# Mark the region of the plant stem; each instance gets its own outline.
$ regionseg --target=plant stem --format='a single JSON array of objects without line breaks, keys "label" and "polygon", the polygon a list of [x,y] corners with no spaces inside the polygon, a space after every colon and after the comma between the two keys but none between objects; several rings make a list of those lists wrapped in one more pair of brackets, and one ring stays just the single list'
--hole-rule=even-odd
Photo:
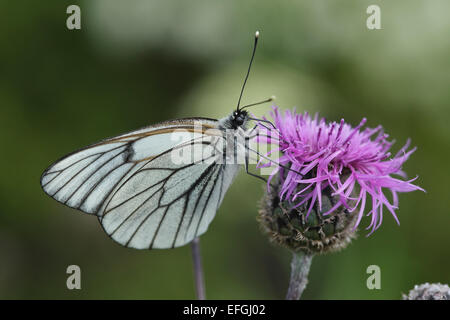
[{"label": "plant stem", "polygon": [[194,275],[194,280],[196,292],[197,299],[200,300],[204,300],[206,299],[205,292],[205,288],[201,258],[200,247],[200,240],[198,237],[193,240],[191,244],[192,252],[193,263]]},{"label": "plant stem", "polygon": [[286,300],[299,300],[308,282],[308,276],[313,256],[314,255],[299,253],[293,253],[291,265],[291,273],[288,291],[286,296]]}]

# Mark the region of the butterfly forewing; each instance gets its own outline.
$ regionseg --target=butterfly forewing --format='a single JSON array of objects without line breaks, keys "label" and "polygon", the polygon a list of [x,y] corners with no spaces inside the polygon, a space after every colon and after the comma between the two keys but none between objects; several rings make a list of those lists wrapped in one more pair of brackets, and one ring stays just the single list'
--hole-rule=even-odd
[{"label": "butterfly forewing", "polygon": [[106,232],[116,241],[123,245],[136,248],[168,248],[182,246],[206,231],[238,169],[237,165],[224,165],[221,161],[225,143],[216,120],[199,118],[167,122],[108,139],[73,153],[56,162],[45,171],[41,179],[41,184],[45,192],[57,200],[69,206],[98,216]]}]

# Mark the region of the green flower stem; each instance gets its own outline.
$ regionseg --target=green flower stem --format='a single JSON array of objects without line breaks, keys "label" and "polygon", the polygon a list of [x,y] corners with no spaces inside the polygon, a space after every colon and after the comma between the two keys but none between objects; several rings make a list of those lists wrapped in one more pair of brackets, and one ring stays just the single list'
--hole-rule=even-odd
[{"label": "green flower stem", "polygon": [[200,240],[197,236],[191,243],[192,255],[193,263],[194,279],[196,294],[198,300],[206,300],[205,287],[202,264],[201,260],[200,245]]},{"label": "green flower stem", "polygon": [[308,276],[313,256],[314,255],[309,254],[297,253],[293,253],[291,265],[291,273],[288,291],[286,296],[286,300],[299,300],[308,282]]}]

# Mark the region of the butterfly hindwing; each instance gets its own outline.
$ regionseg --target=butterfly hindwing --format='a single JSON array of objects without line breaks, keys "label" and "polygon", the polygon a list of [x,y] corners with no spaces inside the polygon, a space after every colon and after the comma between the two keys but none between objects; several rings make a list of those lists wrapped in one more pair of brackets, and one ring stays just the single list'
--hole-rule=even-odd
[{"label": "butterfly hindwing", "polygon": [[[207,148],[204,146],[219,145],[218,141],[223,137],[215,137],[214,141],[187,143],[177,147],[147,162],[121,185],[104,206],[103,215],[100,220],[106,232],[116,241],[126,246],[142,249],[147,248],[170,248],[184,245],[205,232],[214,217],[223,197],[231,182],[223,177],[230,174],[234,176],[239,167],[217,163],[218,158],[223,156],[216,147]],[[196,160],[194,156],[191,162],[184,162],[176,165],[172,158],[181,151],[187,154],[192,154],[194,149],[203,154]]]},{"label": "butterfly hindwing", "polygon": [[50,166],[42,175],[41,184],[45,192],[55,199],[69,206],[98,216],[105,231],[116,241],[123,245],[136,248],[168,248],[182,246],[206,231],[238,169],[237,165],[225,165],[218,161],[222,156],[224,140],[217,126],[217,120],[199,118],[171,121],[105,140],[68,155]]}]

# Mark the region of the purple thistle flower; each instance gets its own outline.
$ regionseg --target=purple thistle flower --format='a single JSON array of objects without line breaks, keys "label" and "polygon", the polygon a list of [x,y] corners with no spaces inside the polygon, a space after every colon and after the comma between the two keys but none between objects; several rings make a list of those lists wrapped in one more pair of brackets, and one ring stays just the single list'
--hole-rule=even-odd
[{"label": "purple thistle flower", "polygon": [[[370,196],[373,208],[366,214],[371,216],[371,222],[367,229],[371,228],[370,234],[381,226],[383,218],[383,207],[387,208],[399,224],[398,218],[395,211],[398,207],[398,192],[408,192],[416,190],[425,190],[411,183],[417,178],[405,181],[391,176],[396,175],[406,179],[406,175],[401,169],[402,165],[417,148],[407,151],[410,143],[409,139],[394,157],[388,152],[394,142],[387,141],[388,135],[384,133],[382,127],[361,129],[366,122],[365,118],[354,128],[342,120],[338,123],[327,123],[323,117],[319,119],[317,113],[313,119],[308,113],[298,114],[294,111],[287,110],[283,116],[277,107],[273,107],[272,117],[277,130],[267,130],[267,138],[259,138],[260,142],[270,143],[277,142],[281,156],[277,161],[290,171],[278,166],[270,175],[268,184],[278,174],[281,186],[279,196],[281,200],[288,200],[296,207],[304,204],[308,205],[306,218],[317,201],[322,212],[322,191],[329,186],[332,190],[332,195],[339,198],[336,204],[322,215],[328,215],[343,205],[350,213],[360,208],[354,229],[359,225]],[[383,188],[389,190],[392,195],[392,204],[383,193]],[[260,163],[259,167],[270,166],[270,163]],[[303,186],[300,191],[299,185]]]}]

